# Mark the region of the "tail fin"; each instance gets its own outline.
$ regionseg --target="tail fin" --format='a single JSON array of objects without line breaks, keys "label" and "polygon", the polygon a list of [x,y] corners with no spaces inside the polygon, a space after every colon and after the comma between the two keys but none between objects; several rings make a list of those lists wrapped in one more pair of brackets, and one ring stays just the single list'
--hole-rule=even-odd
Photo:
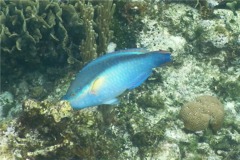
[{"label": "tail fin", "polygon": [[153,64],[153,68],[158,67],[161,65],[166,64],[164,63],[170,62],[172,61],[171,57],[171,53],[166,51],[152,51],[154,52],[149,52],[149,55],[150,53],[152,58]]}]

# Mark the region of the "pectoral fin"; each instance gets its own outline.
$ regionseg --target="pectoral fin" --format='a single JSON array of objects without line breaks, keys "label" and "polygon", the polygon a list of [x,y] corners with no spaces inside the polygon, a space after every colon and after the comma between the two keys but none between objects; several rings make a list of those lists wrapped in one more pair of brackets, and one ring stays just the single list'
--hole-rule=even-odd
[{"label": "pectoral fin", "polygon": [[129,88],[128,89],[130,90],[135,88],[141,85],[150,75],[152,71],[149,71],[142,73],[138,76],[135,78],[134,79],[132,83],[131,83]]},{"label": "pectoral fin", "polygon": [[90,91],[91,94],[97,94],[101,87],[104,82],[105,78],[104,77],[100,77],[96,79],[92,84]]}]

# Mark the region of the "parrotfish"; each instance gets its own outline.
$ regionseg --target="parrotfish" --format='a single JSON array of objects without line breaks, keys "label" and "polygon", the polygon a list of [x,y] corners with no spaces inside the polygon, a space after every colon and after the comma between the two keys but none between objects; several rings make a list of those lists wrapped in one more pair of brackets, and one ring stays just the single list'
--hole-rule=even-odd
[{"label": "parrotfish", "polygon": [[169,52],[163,51],[155,51],[149,52],[148,50],[141,48],[135,49],[128,49],[114,52],[106,54],[92,61],[85,66],[76,76],[75,80],[73,80],[66,94],[62,99],[70,102],[71,106],[75,109],[80,109],[93,106],[97,106],[103,104],[118,104],[119,100],[116,98],[124,92],[124,91],[133,89],[141,85],[152,73],[152,69],[157,67],[163,64],[171,61],[171,56]]}]

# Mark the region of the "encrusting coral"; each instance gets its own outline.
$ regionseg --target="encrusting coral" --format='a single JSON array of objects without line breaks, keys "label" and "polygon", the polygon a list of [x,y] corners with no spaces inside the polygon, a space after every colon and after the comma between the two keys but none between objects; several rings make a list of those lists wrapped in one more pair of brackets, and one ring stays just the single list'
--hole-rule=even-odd
[{"label": "encrusting coral", "polygon": [[185,128],[192,131],[198,131],[206,129],[209,127],[215,132],[221,128],[224,118],[224,110],[223,106],[220,101],[216,98],[211,96],[199,96],[194,101],[186,103],[181,109],[180,114],[180,116],[184,123]]}]

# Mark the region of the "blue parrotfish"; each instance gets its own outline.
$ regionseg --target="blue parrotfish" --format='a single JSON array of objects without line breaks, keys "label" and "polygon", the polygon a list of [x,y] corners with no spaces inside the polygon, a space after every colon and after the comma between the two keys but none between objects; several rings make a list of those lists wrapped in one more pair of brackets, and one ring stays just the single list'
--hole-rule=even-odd
[{"label": "blue parrotfish", "polygon": [[97,58],[89,63],[76,75],[75,80],[73,80],[66,94],[62,99],[70,102],[71,106],[75,109],[80,109],[93,106],[97,106],[103,104],[119,104],[117,97],[127,90],[131,90],[141,85],[152,73],[152,69],[158,67],[163,64],[171,61],[171,53],[164,51],[155,51],[149,52],[148,50],[141,48],[136,49],[128,49],[114,52],[106,54]]}]

